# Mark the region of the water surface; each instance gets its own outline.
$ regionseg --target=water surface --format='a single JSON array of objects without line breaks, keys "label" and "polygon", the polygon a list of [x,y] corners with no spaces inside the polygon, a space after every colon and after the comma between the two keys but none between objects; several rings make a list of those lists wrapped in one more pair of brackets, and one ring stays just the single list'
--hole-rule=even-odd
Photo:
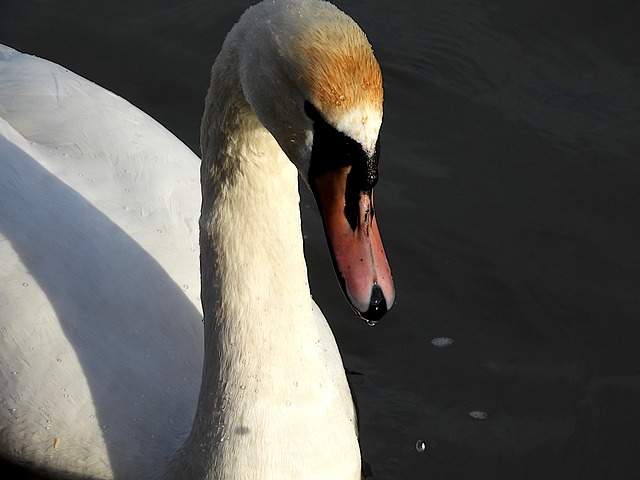
[{"label": "water surface", "polygon": [[[438,0],[401,2],[348,0],[335,2],[358,21],[370,38],[383,70],[386,98],[382,141],[381,180],[376,194],[379,222],[398,287],[397,306],[373,329],[354,319],[336,284],[311,198],[302,196],[313,295],[330,320],[348,368],[362,374],[351,377],[360,408],[362,450],[377,479],[631,479],[640,471],[640,46],[638,2],[624,1]],[[165,125],[197,152],[199,123],[209,70],[226,32],[251,1],[86,1],[66,5],[42,0],[0,1],[0,43],[53,60],[123,96]]]}]

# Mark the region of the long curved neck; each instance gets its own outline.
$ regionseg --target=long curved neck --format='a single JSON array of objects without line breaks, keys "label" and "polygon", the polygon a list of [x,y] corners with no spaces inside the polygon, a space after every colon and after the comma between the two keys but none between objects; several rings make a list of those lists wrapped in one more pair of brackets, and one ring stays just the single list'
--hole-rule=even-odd
[{"label": "long curved neck", "polygon": [[328,357],[338,356],[332,337],[329,342],[315,315],[307,281],[300,222],[297,170],[280,149],[276,141],[251,112],[239,88],[218,78],[214,67],[215,98],[210,91],[203,121],[201,248],[202,299],[204,312],[205,358],[201,390],[193,430],[173,462],[175,478],[240,479],[357,478],[359,456],[352,408],[345,406],[344,390],[348,390],[344,374],[331,366]]},{"label": "long curved neck", "polygon": [[222,383],[237,383],[236,388],[246,384],[248,379],[255,379],[259,373],[266,375],[281,374],[282,364],[294,359],[288,357],[295,342],[302,348],[317,337],[302,241],[298,189],[297,170],[282,152],[273,138],[241,103],[239,112],[234,114],[222,128],[216,128],[214,132],[221,132],[217,148],[208,159],[206,153],[202,163],[203,203],[201,222],[201,248],[202,298],[205,315],[205,354],[207,358],[203,387],[208,381],[212,388],[220,388]]},{"label": "long curved neck", "polygon": [[[297,170],[284,154],[270,133],[264,129],[243,102],[238,102],[224,124],[209,128],[217,138],[210,140],[217,148],[205,151],[202,166],[203,205],[200,224],[201,230],[201,259],[203,308],[205,312],[205,334],[219,338],[220,342],[214,350],[220,351],[220,345],[237,345],[236,340],[252,338],[262,343],[264,334],[270,334],[282,322],[289,323],[290,318],[297,318],[299,324],[313,322],[312,304],[307,281],[307,270],[304,258],[300,219]],[[247,347],[254,354],[258,346],[250,343]],[[296,332],[295,326],[287,325],[286,329]]]}]

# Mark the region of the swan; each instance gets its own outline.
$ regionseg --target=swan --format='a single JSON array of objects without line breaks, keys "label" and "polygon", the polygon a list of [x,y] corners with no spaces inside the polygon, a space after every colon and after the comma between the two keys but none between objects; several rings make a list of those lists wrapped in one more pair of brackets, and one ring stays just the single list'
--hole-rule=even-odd
[{"label": "swan", "polygon": [[373,209],[373,189],[377,180],[383,94],[380,70],[366,36],[353,20],[330,3],[317,0],[267,0],[248,9],[230,31],[213,66],[201,127],[202,161],[163,127],[121,98],[53,63],[0,46],[0,457],[55,478],[128,479],[361,479],[361,465],[355,410],[338,347],[328,325],[311,296],[303,251],[297,177],[301,177],[316,197],[338,279],[353,311],[373,325],[394,304],[394,286]]}]

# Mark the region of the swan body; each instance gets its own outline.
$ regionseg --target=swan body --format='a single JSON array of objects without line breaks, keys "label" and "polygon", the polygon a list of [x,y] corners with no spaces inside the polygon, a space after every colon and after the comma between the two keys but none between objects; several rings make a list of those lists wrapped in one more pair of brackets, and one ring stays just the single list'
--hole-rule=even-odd
[{"label": "swan body", "polygon": [[59,66],[0,46],[0,407],[0,456],[53,476],[66,478],[311,479],[359,479],[361,474],[355,412],[338,348],[324,317],[311,298],[303,252],[297,184],[300,175],[317,198],[340,283],[356,313],[374,323],[394,304],[393,284],[374,216],[372,191],[377,177],[377,141],[382,115],[382,83],[368,40],[353,21],[329,3],[312,0],[275,0],[251,7],[231,30],[214,65],[201,128],[202,162],[160,125],[122,99]]}]

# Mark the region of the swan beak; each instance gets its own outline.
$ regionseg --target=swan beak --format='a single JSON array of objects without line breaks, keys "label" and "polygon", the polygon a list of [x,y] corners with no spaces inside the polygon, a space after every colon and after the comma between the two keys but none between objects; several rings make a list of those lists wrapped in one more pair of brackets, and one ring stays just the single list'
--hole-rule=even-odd
[{"label": "swan beak", "polygon": [[320,210],[335,269],[344,293],[357,314],[373,325],[392,307],[395,299],[395,290],[389,264],[385,253],[375,217],[373,201],[373,189],[348,193],[347,180],[352,167],[348,166],[338,170],[328,172],[312,180],[312,189]]}]

